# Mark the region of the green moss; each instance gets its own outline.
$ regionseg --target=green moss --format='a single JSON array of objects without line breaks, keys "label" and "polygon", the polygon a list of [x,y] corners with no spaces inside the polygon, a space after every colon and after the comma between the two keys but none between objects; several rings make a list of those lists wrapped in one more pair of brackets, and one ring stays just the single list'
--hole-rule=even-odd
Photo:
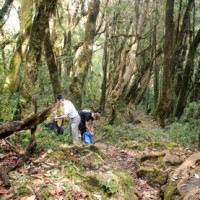
[{"label": "green moss", "polygon": [[138,199],[134,192],[134,186],[135,188],[133,178],[132,179],[131,175],[126,172],[121,171],[117,171],[119,172],[116,172],[116,174],[119,178],[122,186],[122,189],[124,193],[124,200],[136,200]]},{"label": "green moss", "polygon": [[135,141],[131,141],[133,140],[129,141],[126,141],[122,143],[122,148],[131,149],[141,149],[141,145],[139,144]]},{"label": "green moss", "polygon": [[64,152],[62,151],[53,151],[52,153],[48,155],[51,159],[53,161],[58,161],[56,160],[62,161],[62,160],[66,161],[66,156]]},{"label": "green moss", "polygon": [[25,187],[22,187],[18,189],[18,192],[20,196],[31,194],[31,192],[29,188]]},{"label": "green moss", "polygon": [[142,178],[143,178],[148,181],[148,183],[152,185],[153,186],[160,186],[164,185],[167,181],[167,174],[157,168],[153,167],[155,168],[149,167],[140,167],[137,171],[138,175]]},{"label": "green moss", "polygon": [[44,186],[40,189],[42,190],[40,192],[42,199],[54,200],[53,199],[53,198],[50,193],[48,188]]},{"label": "green moss", "polygon": [[170,142],[165,144],[166,148],[171,149],[179,146],[178,145],[178,144],[174,142]]},{"label": "green moss", "polygon": [[120,187],[118,183],[114,180],[110,180],[102,184],[101,188],[103,189],[104,193],[106,193],[107,196],[110,197],[114,195],[120,191]]},{"label": "green moss", "polygon": [[163,199],[166,200],[173,200],[171,199],[176,200],[181,200],[182,198],[179,193],[175,185],[170,183],[171,184],[168,184],[162,187],[161,189],[163,193]]}]

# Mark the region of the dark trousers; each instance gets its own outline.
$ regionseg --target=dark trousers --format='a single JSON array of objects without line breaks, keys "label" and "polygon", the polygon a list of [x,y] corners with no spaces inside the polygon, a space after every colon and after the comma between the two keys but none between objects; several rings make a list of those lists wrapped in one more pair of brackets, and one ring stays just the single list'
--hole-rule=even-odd
[{"label": "dark trousers", "polygon": [[58,125],[57,121],[53,120],[53,121],[47,124],[47,128],[48,126],[50,130],[54,131],[56,128],[57,133],[59,134],[63,134],[64,132],[64,130],[62,126],[58,126]]}]

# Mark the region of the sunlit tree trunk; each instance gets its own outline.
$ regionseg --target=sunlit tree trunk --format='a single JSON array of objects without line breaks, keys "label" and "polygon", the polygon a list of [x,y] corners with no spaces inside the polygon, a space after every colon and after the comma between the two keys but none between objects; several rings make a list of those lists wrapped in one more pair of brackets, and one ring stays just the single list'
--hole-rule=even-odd
[{"label": "sunlit tree trunk", "polygon": [[163,77],[161,94],[159,102],[159,104],[156,110],[155,115],[159,118],[161,126],[165,126],[164,121],[171,111],[172,99],[172,93],[173,95],[172,86],[172,73],[173,69],[172,69],[173,49],[173,38],[174,30],[173,26],[174,22],[173,20],[174,10],[174,0],[167,0],[166,4],[165,23],[165,33],[164,52],[164,58]]},{"label": "sunlit tree trunk", "polygon": [[85,35],[84,39],[83,44],[79,49],[80,51],[76,61],[74,62],[72,78],[73,79],[70,86],[71,93],[75,104],[76,104],[78,108],[81,108],[82,102],[82,96],[84,85],[87,75],[91,63],[93,48],[94,39],[96,32],[96,22],[99,11],[100,1],[98,0],[91,0],[89,4],[88,10],[88,14],[85,31]]},{"label": "sunlit tree trunk", "polygon": [[129,84],[132,77],[137,71],[136,64],[136,54],[138,47],[138,38],[141,36],[146,25],[146,20],[148,9],[148,5],[149,1],[145,0],[143,4],[142,11],[139,17],[136,29],[136,36],[132,37],[129,41],[127,46],[129,47],[123,51],[123,55],[121,56],[121,60],[112,78],[113,80],[117,80],[117,83],[113,82],[111,86],[111,91],[110,93],[112,101],[111,103],[112,111],[109,121],[109,123],[113,123],[114,119],[114,116],[116,116],[115,106],[116,106],[118,100],[119,100]]},{"label": "sunlit tree trunk", "polygon": [[142,12],[138,21],[137,27],[137,31],[136,33],[137,37],[132,37],[128,44],[129,48],[125,49],[121,58],[121,61],[117,68],[113,78],[111,78],[117,80],[117,83],[113,82],[113,85],[111,85],[112,90],[111,92],[111,96],[116,100],[118,100],[126,89],[134,73],[137,71],[136,66],[136,54],[138,46],[138,37],[141,36],[146,24],[146,19],[148,8],[148,0],[146,0],[143,5],[143,7]]},{"label": "sunlit tree trunk", "polygon": [[45,29],[47,28],[50,16],[54,11],[55,7],[57,3],[57,0],[44,0],[39,3],[35,17],[33,22],[31,35],[29,45],[29,49],[27,53],[26,60],[26,67],[23,82],[24,80],[23,86],[21,92],[22,95],[26,101],[23,114],[26,115],[26,112],[31,113],[34,109],[32,101],[36,98],[37,92],[37,88],[38,68],[40,63],[41,57],[42,45],[44,40],[45,34]]},{"label": "sunlit tree trunk", "polygon": [[15,52],[11,61],[7,77],[6,78],[4,86],[4,89],[8,89],[12,92],[11,93],[15,92],[19,89],[20,81],[20,69],[22,69],[22,63],[24,60],[25,54],[27,50],[30,37],[30,32],[32,21],[33,1],[34,0],[25,0],[27,1],[22,1],[21,13],[20,20],[20,31],[17,43],[16,52]]}]

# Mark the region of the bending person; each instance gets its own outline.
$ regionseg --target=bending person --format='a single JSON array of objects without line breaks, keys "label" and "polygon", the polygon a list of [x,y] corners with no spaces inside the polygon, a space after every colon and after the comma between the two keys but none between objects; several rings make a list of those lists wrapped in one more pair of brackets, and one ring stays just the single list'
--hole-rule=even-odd
[{"label": "bending person", "polygon": [[81,116],[81,121],[79,127],[80,132],[81,130],[81,137],[83,141],[83,136],[84,132],[88,132],[92,135],[94,135],[94,120],[99,120],[101,116],[101,114],[97,112],[85,111],[83,110],[79,112],[80,118]]}]

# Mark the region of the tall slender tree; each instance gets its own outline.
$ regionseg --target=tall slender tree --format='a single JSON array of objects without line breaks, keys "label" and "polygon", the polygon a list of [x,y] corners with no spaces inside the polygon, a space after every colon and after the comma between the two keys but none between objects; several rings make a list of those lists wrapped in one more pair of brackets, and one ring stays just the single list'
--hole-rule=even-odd
[{"label": "tall slender tree", "polygon": [[174,0],[167,0],[166,2],[165,21],[165,32],[164,51],[164,57],[163,76],[161,94],[159,102],[155,115],[159,118],[161,126],[165,126],[165,120],[169,115],[171,113],[172,105],[172,93],[173,95],[172,86],[172,81],[173,83],[172,77],[173,67],[172,69],[173,53],[173,44],[174,26],[173,28],[174,20]]}]

